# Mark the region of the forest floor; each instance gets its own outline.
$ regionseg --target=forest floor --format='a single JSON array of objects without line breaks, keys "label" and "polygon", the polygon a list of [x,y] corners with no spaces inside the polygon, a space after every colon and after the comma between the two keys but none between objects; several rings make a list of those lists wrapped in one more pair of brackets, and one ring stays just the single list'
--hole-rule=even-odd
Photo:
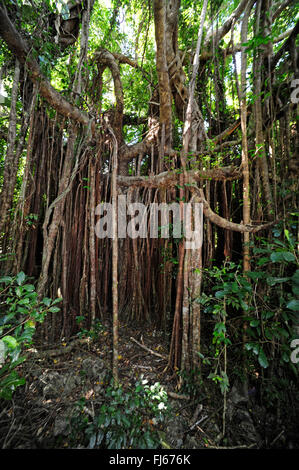
[{"label": "forest floor", "polygon": [[[74,426],[81,426],[78,420],[74,419],[74,410],[78,410],[78,404],[81,403],[81,412],[91,421],[103,402],[103,394],[108,385],[109,378],[106,372],[111,370],[112,350],[110,329],[107,324],[95,339],[75,337],[67,343],[63,341],[46,351],[36,346],[25,363],[21,367],[20,372],[26,379],[26,385],[17,389],[11,401],[0,403],[0,448],[24,449],[86,448],[86,443],[72,440]],[[192,449],[234,447],[235,448],[286,447],[285,430],[273,428],[273,417],[262,418],[265,413],[264,409],[255,404],[253,413],[249,403],[244,404],[236,389],[232,391],[227,402],[226,415],[229,431],[225,440],[221,440],[223,403],[212,397],[207,397],[205,389],[179,389],[179,377],[166,371],[168,346],[163,333],[153,329],[130,328],[126,325],[121,325],[119,331],[119,379],[124,388],[132,388],[141,377],[150,385],[159,382],[168,394],[168,402],[171,407],[171,416],[162,424],[163,446],[172,449]],[[265,428],[272,428],[272,436],[265,438]]]}]

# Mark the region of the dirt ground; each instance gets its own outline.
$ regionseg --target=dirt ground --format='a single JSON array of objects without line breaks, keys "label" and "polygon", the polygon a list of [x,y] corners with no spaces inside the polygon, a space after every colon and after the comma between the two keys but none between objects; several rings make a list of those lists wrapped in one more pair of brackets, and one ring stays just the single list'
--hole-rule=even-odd
[{"label": "dirt ground", "polygon": [[[111,333],[108,324],[98,335],[96,339],[74,337],[68,342],[62,341],[50,349],[44,350],[41,346],[31,350],[28,359],[22,366],[20,373],[26,377],[26,384],[15,391],[12,401],[0,403],[0,447],[10,449],[26,449],[85,448],[82,442],[71,442],[71,418],[78,402],[84,398],[84,413],[92,418],[103,402],[102,395],[109,382],[112,357]],[[168,393],[168,401],[171,407],[171,416],[163,425],[163,447],[175,449],[192,449],[233,447],[237,448],[296,447],[296,437],[290,444],[286,442],[286,430],[273,430],[272,436],[265,436],[264,428],[271,425],[271,418],[265,425],[264,410],[255,405],[253,414],[249,403],[244,404],[234,389],[229,397],[226,412],[227,424],[231,423],[227,438],[222,440],[222,424],[223,404],[212,399],[203,388],[189,389],[185,386],[180,389],[180,379],[178,375],[166,371],[168,346],[162,333],[153,329],[146,329],[140,334],[140,328],[134,329],[122,324],[119,331],[119,378],[123,387],[132,387],[141,376],[151,384],[159,382]]]}]

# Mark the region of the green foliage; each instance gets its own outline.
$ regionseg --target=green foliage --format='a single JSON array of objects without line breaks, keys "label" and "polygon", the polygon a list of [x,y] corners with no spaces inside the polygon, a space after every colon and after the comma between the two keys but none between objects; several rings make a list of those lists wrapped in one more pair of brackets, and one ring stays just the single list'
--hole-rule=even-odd
[{"label": "green foliage", "polygon": [[[273,232],[275,237],[272,243],[264,239],[260,239],[260,247],[253,247],[253,253],[257,267],[262,265],[263,271],[253,271],[247,274],[254,282],[252,287],[253,293],[257,292],[257,284],[264,286],[263,306],[259,305],[254,293],[253,297],[255,304],[251,308],[253,315],[246,317],[249,323],[248,334],[252,340],[246,344],[246,348],[258,357],[258,361],[263,368],[267,368],[271,359],[278,358],[281,364],[290,362],[290,346],[291,340],[294,336],[294,327],[298,322],[299,300],[299,266],[295,246],[295,239],[287,229],[283,230],[284,242],[278,239],[282,233],[277,227]],[[261,347],[261,341],[266,348]]]},{"label": "green foliage", "polygon": [[0,278],[0,387],[0,397],[6,399],[11,399],[13,393],[17,387],[25,383],[25,379],[19,376],[16,369],[26,358],[25,351],[33,342],[33,337],[37,323],[42,323],[49,312],[54,313],[60,311],[56,304],[62,300],[60,298],[53,301],[49,298],[45,298],[39,301],[33,284],[29,283],[29,280],[23,272],[19,272],[16,276],[4,276]]},{"label": "green foliage", "polygon": [[192,369],[188,371],[186,370],[180,370],[176,373],[181,379],[182,386],[181,387],[180,392],[195,398],[199,401],[202,394],[202,388],[203,382],[201,376],[201,371],[198,369]]},{"label": "green foliage", "polygon": [[167,402],[167,394],[160,384],[148,385],[146,380],[141,380],[136,382],[134,390],[126,390],[121,386],[115,388],[112,383],[105,391],[104,398],[104,404],[91,422],[84,412],[85,398],[77,404],[79,413],[71,420],[72,434],[72,438],[77,440],[79,434],[83,434],[86,445],[90,448],[126,449],[131,448],[151,449],[158,448],[160,444],[159,433],[159,425],[170,411]]},{"label": "green foliage", "polygon": [[221,384],[222,390],[228,382],[228,378],[220,368],[220,358],[224,350],[224,345],[231,347],[238,341],[242,344],[242,337],[245,324],[247,341],[244,348],[247,353],[248,367],[267,369],[272,360],[282,365],[288,363],[292,370],[296,373],[294,366],[290,361],[291,352],[290,347],[291,341],[295,336],[295,326],[299,324],[299,268],[295,242],[295,238],[289,230],[276,227],[273,231],[274,236],[272,243],[267,239],[256,239],[256,244],[251,246],[253,256],[250,263],[256,269],[243,274],[242,266],[228,261],[221,268],[215,267],[211,270],[206,270],[209,281],[215,284],[210,288],[214,293],[202,295],[200,300],[205,312],[213,317],[212,348],[212,358],[203,358],[203,362],[210,365],[212,361],[216,361],[216,370],[208,375],[212,380]]},{"label": "green foliage", "polygon": [[84,328],[82,325],[86,317],[82,316],[77,316],[76,319],[77,324],[80,326],[80,331],[76,334],[81,338],[89,338],[94,341],[98,339],[99,335],[105,331],[105,327],[103,325],[100,320],[95,320],[92,325],[90,329]]}]

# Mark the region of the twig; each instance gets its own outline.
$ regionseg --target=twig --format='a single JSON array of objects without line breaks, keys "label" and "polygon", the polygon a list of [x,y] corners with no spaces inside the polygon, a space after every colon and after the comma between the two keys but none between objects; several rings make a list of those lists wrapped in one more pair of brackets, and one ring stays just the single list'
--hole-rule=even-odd
[{"label": "twig", "polygon": [[176,394],[175,392],[167,391],[167,393],[170,397],[175,399],[190,400],[190,396],[186,395],[184,395]]},{"label": "twig", "polygon": [[204,416],[197,421],[190,427],[190,431],[191,431],[202,422],[209,417],[207,416],[209,415],[206,415]]},{"label": "twig", "polygon": [[247,449],[251,448],[257,444],[254,443],[247,446],[247,445],[229,446],[209,446],[206,448],[211,449],[243,449],[241,448]]},{"label": "twig", "polygon": [[168,357],[160,354],[152,350],[146,346],[142,344],[132,337],[130,337],[131,341],[135,342],[135,343],[148,352],[152,354],[165,360],[168,360]]},{"label": "twig", "polygon": [[199,404],[198,404],[196,408],[192,418],[191,423],[195,423],[197,419],[199,414],[202,410],[203,409],[203,405],[201,403]]},{"label": "twig", "polygon": [[271,448],[284,433],[286,431],[282,430],[270,444],[270,446]]}]

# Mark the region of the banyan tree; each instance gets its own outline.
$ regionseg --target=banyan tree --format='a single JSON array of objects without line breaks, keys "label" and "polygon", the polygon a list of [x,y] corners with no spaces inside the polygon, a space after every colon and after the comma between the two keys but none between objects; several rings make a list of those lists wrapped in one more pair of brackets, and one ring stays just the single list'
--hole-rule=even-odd
[{"label": "banyan tree", "polygon": [[[298,169],[298,98],[299,68],[297,43],[298,27],[295,1],[256,0],[191,2],[186,0],[114,0],[111,5],[97,0],[0,1],[1,71],[0,79],[7,91],[0,113],[1,164],[0,249],[3,257],[1,273],[23,272],[36,279],[39,296],[63,297],[61,314],[49,316],[40,330],[41,337],[48,342],[73,335],[77,327],[76,317],[84,317],[89,326],[96,319],[113,319],[114,345],[114,371],[117,376],[117,325],[119,319],[138,324],[150,323],[169,333],[169,368],[190,370],[200,366],[201,334],[201,296],[205,269],[226,260],[243,260],[243,271],[250,271],[250,243],[257,232],[264,235],[290,211],[297,209]],[[105,203],[116,203],[121,196],[132,207],[177,203],[182,211],[185,203],[200,204],[203,212],[203,243],[193,249],[186,249],[186,236],[172,237],[172,220],[170,215],[168,237],[159,236],[117,236],[120,210],[112,213],[113,236],[103,238],[97,229]],[[126,215],[128,223],[136,211]]]}]

